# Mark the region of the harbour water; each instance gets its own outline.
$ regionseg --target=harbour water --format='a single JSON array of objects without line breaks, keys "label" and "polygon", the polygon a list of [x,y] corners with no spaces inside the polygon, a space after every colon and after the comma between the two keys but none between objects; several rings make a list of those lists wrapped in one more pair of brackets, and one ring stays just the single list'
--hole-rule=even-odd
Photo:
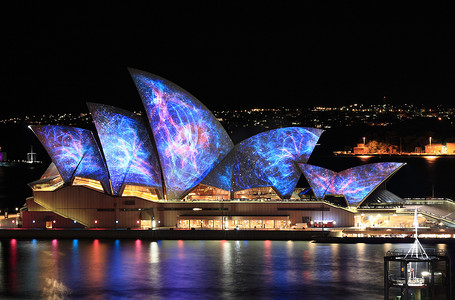
[{"label": "harbour water", "polygon": [[[113,240],[16,240],[0,240],[0,298],[35,299],[242,299],[381,299],[383,295],[383,257],[387,250],[410,246],[406,244],[319,244],[303,241],[181,241]],[[454,258],[455,250],[449,245],[439,244],[430,246],[447,250]]]}]

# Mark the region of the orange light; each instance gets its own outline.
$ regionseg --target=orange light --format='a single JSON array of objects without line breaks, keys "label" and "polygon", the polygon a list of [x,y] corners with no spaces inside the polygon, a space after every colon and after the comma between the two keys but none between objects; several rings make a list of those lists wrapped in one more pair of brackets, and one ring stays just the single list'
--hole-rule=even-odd
[{"label": "orange light", "polygon": [[430,161],[432,161],[438,158],[438,156],[434,155],[432,156],[425,156],[424,158]]}]

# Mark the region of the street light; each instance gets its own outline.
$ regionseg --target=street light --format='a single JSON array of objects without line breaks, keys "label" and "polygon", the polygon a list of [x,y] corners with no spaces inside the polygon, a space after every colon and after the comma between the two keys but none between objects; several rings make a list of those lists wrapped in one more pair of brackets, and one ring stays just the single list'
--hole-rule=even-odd
[{"label": "street light", "polygon": [[430,153],[433,153],[432,148],[432,138],[430,135],[429,140],[429,149]]},{"label": "street light", "polygon": [[363,142],[364,146],[366,143],[366,139],[367,138],[363,137]]}]

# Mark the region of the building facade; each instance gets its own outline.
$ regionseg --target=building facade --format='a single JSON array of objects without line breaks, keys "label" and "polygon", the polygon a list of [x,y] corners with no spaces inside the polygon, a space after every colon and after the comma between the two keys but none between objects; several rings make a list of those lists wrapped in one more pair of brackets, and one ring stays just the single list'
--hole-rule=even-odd
[{"label": "building facade", "polygon": [[[265,131],[234,145],[227,133],[209,110],[193,96],[178,86],[156,75],[133,69],[130,72],[143,102],[148,122],[136,114],[104,104],[87,103],[97,132],[75,127],[52,125],[30,126],[47,151],[53,162],[40,179],[29,184],[34,193],[22,213],[22,227],[44,227],[151,228],[158,227],[223,229],[228,228],[251,229],[285,229],[299,223],[322,224],[333,226],[354,226],[354,213],[350,208],[360,203],[404,164],[384,163],[365,166],[339,173],[306,164],[323,130],[313,128],[289,127]],[[295,186],[304,173],[316,198],[309,198]],[[326,197],[344,197],[346,205]]]}]

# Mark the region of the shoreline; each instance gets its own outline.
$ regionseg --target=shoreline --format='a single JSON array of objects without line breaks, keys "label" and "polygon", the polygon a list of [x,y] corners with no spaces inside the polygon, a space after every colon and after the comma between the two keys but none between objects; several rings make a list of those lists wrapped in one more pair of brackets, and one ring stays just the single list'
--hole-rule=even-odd
[{"label": "shoreline", "polygon": [[[291,231],[269,230],[137,230],[115,229],[7,229],[0,229],[0,239],[115,239],[173,240],[245,240],[310,241],[314,243],[333,243],[346,244],[365,243],[369,244],[404,243],[413,243],[415,238],[399,238],[389,237],[385,238],[377,237],[330,237],[328,231],[309,231],[299,230]],[[418,238],[422,244],[455,244],[455,238]]]},{"label": "shoreline", "polygon": [[145,230],[141,230],[135,229],[131,230],[123,229],[0,229],[0,239],[102,239],[137,239],[160,240],[299,240],[310,241],[318,237],[322,237],[328,235],[329,231],[305,231],[301,230],[291,231],[267,230],[171,230],[167,229]]},{"label": "shoreline", "polygon": [[355,157],[359,158],[388,157],[403,157],[410,158],[408,157],[417,158],[435,158],[439,157],[446,158],[455,158],[455,154],[432,154],[424,153],[426,154],[416,153],[404,153],[400,154],[396,153],[396,154],[383,153],[379,154],[378,153],[358,154],[351,154],[343,153],[337,154],[333,153],[333,157]]}]

